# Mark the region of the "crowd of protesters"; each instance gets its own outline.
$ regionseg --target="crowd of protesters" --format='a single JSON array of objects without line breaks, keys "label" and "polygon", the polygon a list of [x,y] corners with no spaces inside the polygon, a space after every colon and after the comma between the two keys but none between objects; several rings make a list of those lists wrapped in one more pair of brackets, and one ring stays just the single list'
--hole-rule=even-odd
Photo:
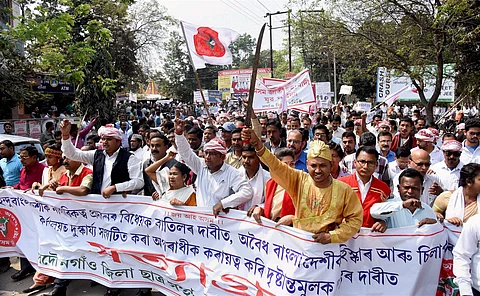
[{"label": "crowd of protesters", "polygon": [[[174,206],[193,206],[210,207],[215,217],[232,209],[243,210],[260,224],[265,219],[311,232],[315,241],[324,244],[345,242],[364,227],[381,233],[390,228],[448,222],[461,227],[466,222],[468,232],[480,234],[480,224],[475,222],[478,214],[480,187],[480,118],[476,117],[478,111],[473,105],[454,108],[451,112],[435,106],[433,118],[454,123],[456,130],[452,132],[426,120],[426,114],[415,106],[378,107],[373,116],[341,104],[309,114],[295,111],[253,114],[250,127],[245,127],[245,107],[211,107],[209,114],[200,106],[173,103],[164,105],[127,103],[118,106],[119,119],[95,129],[98,117],[75,125],[61,115],[58,127],[48,123],[40,139],[45,146],[46,164],[39,162],[37,149],[25,146],[17,156],[12,141],[6,140],[0,143],[0,165],[6,187],[22,190],[31,190],[41,195],[47,190],[76,195],[98,194],[107,200],[113,194],[139,194],[155,200],[162,200]],[[480,255],[478,235],[462,234],[456,247],[454,268],[461,295],[479,295],[480,284],[478,259]],[[28,261],[22,257],[20,270],[11,277],[14,282],[34,273],[34,282],[27,292],[38,291],[53,282],[55,288],[48,295],[66,295],[69,280],[56,279],[36,272]],[[9,258],[2,258],[0,267],[3,272],[10,267]],[[108,288],[105,295],[119,295],[121,290]],[[150,289],[139,289],[138,295],[151,295]],[[5,132],[12,134],[11,125],[5,124]],[[34,110],[32,117],[41,116]]]}]

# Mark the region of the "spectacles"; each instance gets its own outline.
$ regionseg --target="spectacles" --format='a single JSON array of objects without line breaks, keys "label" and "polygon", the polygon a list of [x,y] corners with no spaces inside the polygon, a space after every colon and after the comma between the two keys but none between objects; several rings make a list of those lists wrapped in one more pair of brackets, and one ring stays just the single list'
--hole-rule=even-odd
[{"label": "spectacles", "polygon": [[365,166],[366,165],[370,167],[376,166],[377,162],[375,161],[370,161],[360,160],[356,160],[356,162],[362,166]]},{"label": "spectacles", "polygon": [[453,155],[455,157],[460,157],[461,153],[459,152],[445,151],[445,155],[448,157],[452,156]]},{"label": "spectacles", "polygon": [[468,132],[470,136],[475,136],[479,137],[480,136],[480,132]]},{"label": "spectacles", "polygon": [[430,162],[420,163],[418,163],[414,161],[411,159],[409,160],[411,161],[417,165],[417,166],[422,167],[428,167],[432,164]]}]

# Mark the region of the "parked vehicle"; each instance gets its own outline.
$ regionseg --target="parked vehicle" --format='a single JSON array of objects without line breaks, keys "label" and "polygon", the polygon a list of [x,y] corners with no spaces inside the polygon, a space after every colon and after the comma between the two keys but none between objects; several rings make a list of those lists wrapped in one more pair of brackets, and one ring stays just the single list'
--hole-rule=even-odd
[{"label": "parked vehicle", "polygon": [[32,138],[13,135],[0,134],[0,142],[4,140],[10,140],[15,146],[15,153],[19,154],[21,149],[24,147],[29,146],[35,146],[37,149],[39,153],[39,161],[43,161],[45,158],[44,152],[41,144],[39,140],[37,139]]}]

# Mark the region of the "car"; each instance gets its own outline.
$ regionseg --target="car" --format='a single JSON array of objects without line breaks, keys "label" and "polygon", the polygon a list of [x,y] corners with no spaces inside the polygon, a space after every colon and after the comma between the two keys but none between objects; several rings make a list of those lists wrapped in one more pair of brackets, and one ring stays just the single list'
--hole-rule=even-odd
[{"label": "car", "polygon": [[14,135],[0,134],[0,142],[5,140],[9,140],[14,144],[15,148],[15,153],[19,154],[21,149],[24,147],[29,146],[35,146],[37,149],[39,153],[39,161],[43,161],[45,158],[43,148],[39,140],[37,139],[27,137],[19,136]]}]

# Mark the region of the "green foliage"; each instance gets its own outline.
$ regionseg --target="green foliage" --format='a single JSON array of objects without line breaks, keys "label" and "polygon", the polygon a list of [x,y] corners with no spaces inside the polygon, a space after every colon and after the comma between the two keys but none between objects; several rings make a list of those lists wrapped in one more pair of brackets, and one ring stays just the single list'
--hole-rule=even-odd
[{"label": "green foliage", "polygon": [[249,68],[253,67],[254,58],[256,46],[256,42],[255,38],[246,33],[245,33],[239,37],[236,42],[230,45],[230,49],[232,53],[232,61],[233,59],[232,67],[238,69],[242,69]]},{"label": "green foliage", "polygon": [[[308,67],[312,69],[312,75],[316,74],[316,69],[331,69],[332,55],[335,54],[339,76],[339,83],[359,84],[352,89],[358,97],[368,97],[374,94],[374,84],[375,80],[374,69],[379,66],[398,69],[408,74],[418,91],[422,105],[426,107],[428,120],[432,121],[432,110],[440,94],[444,75],[443,71],[437,72],[431,70],[442,69],[445,63],[464,64],[465,70],[471,68],[461,61],[479,47],[472,46],[478,39],[478,34],[471,35],[467,32],[478,30],[478,1],[462,0],[432,1],[362,0],[331,0],[326,2],[326,10],[300,14],[295,20],[295,42],[301,49]],[[432,98],[425,98],[425,79],[434,77],[436,82]],[[313,9],[318,7],[319,3],[315,2]],[[457,55],[463,51],[464,56]],[[462,47],[463,39],[466,46]]]}]

